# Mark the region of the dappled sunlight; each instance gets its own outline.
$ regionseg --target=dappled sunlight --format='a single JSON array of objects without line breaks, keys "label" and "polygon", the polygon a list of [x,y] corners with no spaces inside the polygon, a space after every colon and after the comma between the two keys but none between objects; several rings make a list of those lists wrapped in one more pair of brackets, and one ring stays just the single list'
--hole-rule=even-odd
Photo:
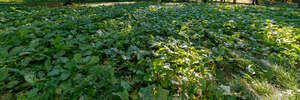
[{"label": "dappled sunlight", "polygon": [[[228,98],[241,99],[268,99],[289,98],[295,98],[299,87],[299,71],[295,70],[300,59],[299,30],[299,13],[283,13],[277,14],[277,9],[271,10],[262,6],[222,4],[186,3],[140,3],[134,2],[112,3],[95,3],[62,7],[6,7],[0,14],[11,15],[0,18],[5,20],[4,25],[9,28],[0,31],[0,64],[1,70],[7,76],[1,84],[9,84],[23,90],[21,91],[8,87],[3,88],[8,91],[17,91],[23,97],[43,97],[43,93],[67,99],[71,97],[76,98],[103,98],[107,96],[108,99],[119,98],[123,100],[135,98],[140,99],[146,98],[157,99],[156,96],[165,97],[172,99],[180,98],[189,99],[206,99],[211,100]],[[10,92],[2,92],[6,95],[15,95]],[[14,84],[14,79],[18,79],[20,83]],[[23,13],[16,12],[21,9]],[[282,9],[287,12],[290,9]]]},{"label": "dappled sunlight", "polygon": [[78,4],[80,3],[76,4],[76,3],[72,6],[85,7],[91,7],[106,6],[120,5],[127,4],[134,4],[137,2],[105,2],[101,3],[90,3]]},{"label": "dappled sunlight", "polygon": [[[274,22],[271,21],[273,20],[265,19],[259,19],[260,21],[256,21],[254,22],[259,22],[259,24],[253,24],[258,26],[253,26],[256,27],[252,29],[256,29],[261,30],[259,29],[265,30],[265,33],[254,33],[257,34],[262,34],[263,37],[257,36],[259,37],[250,37],[251,42],[252,41],[261,41],[260,39],[264,40],[271,41],[275,44],[273,45],[282,44],[289,44],[293,42],[296,42],[297,35],[299,35],[298,29],[291,26],[285,26],[281,25],[279,26]],[[260,83],[261,82],[254,82],[252,88],[255,88],[254,91],[259,91],[265,95],[266,96],[258,96],[261,98],[279,98],[278,95],[285,95],[285,96],[281,98],[286,98],[290,97],[295,96],[296,91],[287,90],[283,90],[276,88],[272,85],[268,83],[264,82]],[[253,64],[257,63],[257,59],[267,59],[265,58],[261,58],[266,54],[260,55],[262,54],[254,54],[244,53],[241,55],[250,54],[247,56],[251,58],[245,58],[241,56],[237,53],[232,53],[231,55],[235,56],[235,58],[233,58],[237,64],[241,69],[245,68],[245,69],[249,70],[250,74],[254,72],[255,75],[255,70],[253,70],[259,67],[255,64],[256,67],[249,69],[249,66],[252,66],[250,62],[247,66],[247,63],[243,64],[245,61],[249,61],[253,63]],[[286,75],[286,73],[293,73],[291,72],[275,72],[279,74],[275,74],[278,75],[287,76],[280,79],[278,80],[286,80],[278,83],[276,83],[282,85],[286,85],[290,84],[292,86],[287,86],[289,87],[297,90],[298,85],[294,86],[296,81],[294,76]],[[194,33],[192,32],[197,32],[196,30],[192,31],[190,31],[194,29],[194,25],[192,24],[186,24],[180,28],[179,29],[181,30],[178,34],[186,38],[193,40],[192,38]],[[225,58],[220,58],[220,56],[216,56],[216,61],[220,61],[220,63],[226,63],[231,61],[226,61],[221,61]],[[177,62],[189,62],[182,58],[188,58],[186,57],[182,57],[178,56],[180,57],[179,61],[174,61]],[[225,24],[227,25],[231,25],[231,28],[236,28],[233,26],[235,22],[234,21],[230,21],[228,22],[233,24]],[[293,43],[292,47],[297,51],[299,47]],[[280,71],[277,67],[273,67],[271,71]],[[226,9],[236,8],[235,7],[229,6],[225,6],[225,10]],[[219,35],[218,34],[219,31],[215,33],[213,32],[209,32],[209,34]],[[293,56],[298,57],[296,56],[300,54],[295,54],[290,52],[291,56]],[[263,51],[268,52],[269,48],[267,47],[268,48],[263,48]],[[262,22],[264,22],[262,24],[266,27],[262,27],[258,25]],[[210,53],[208,54],[213,53],[221,53],[216,51],[212,52],[209,49]],[[168,48],[177,47],[175,46],[170,46],[165,50],[170,50]],[[283,94],[287,91],[291,92],[289,93],[291,94]],[[249,42],[249,40],[245,40],[243,39],[240,41],[245,41]],[[189,45],[188,47],[193,47],[193,45]],[[254,18],[252,19],[256,20],[259,18]],[[292,49],[285,49],[288,50],[294,50]],[[245,42],[241,44],[245,45]],[[188,53],[188,50],[184,52]],[[268,94],[266,95],[265,93],[269,93],[269,96]],[[239,35],[235,35],[238,36],[239,39]],[[221,37],[225,37],[227,36],[223,36]],[[173,52],[175,51],[171,51],[169,52]],[[221,64],[221,66],[225,65]],[[173,43],[175,42],[170,42]],[[236,44],[231,44],[234,45]],[[206,63],[201,63],[204,64]],[[241,65],[238,64],[240,63]],[[284,84],[287,83],[289,84]]]},{"label": "dappled sunlight", "polygon": [[[248,76],[248,78],[256,78],[255,75],[264,75],[264,73],[256,73],[260,71],[261,65],[258,64],[261,59],[268,59],[269,53],[277,54],[272,52],[270,46],[265,46],[266,44],[274,46],[296,42],[297,35],[299,30],[292,26],[286,26],[283,24],[278,25],[277,23],[285,23],[286,22],[278,22],[281,20],[276,20],[277,22],[273,21],[266,17],[256,17],[259,13],[246,14],[242,15],[235,13],[229,14],[221,9],[237,9],[237,7],[247,7],[252,8],[252,6],[247,6],[243,5],[239,6],[219,5],[220,8],[208,9],[217,13],[221,12],[226,15],[249,18],[247,23],[253,23],[247,27],[238,25],[242,23],[236,19],[231,19],[227,21],[217,23],[222,27],[226,27],[223,29],[219,29],[215,30],[211,29],[203,29],[206,27],[210,27],[209,25],[215,21],[217,21],[216,19],[204,20],[201,18],[197,18],[191,14],[184,16],[175,16],[169,21],[164,21],[162,22],[177,24],[179,23],[176,19],[184,17],[196,18],[190,20],[184,20],[180,22],[181,27],[167,26],[160,26],[166,28],[174,27],[172,29],[164,31],[157,31],[158,34],[165,31],[167,33],[162,35],[170,36],[167,34],[177,34],[178,36],[172,36],[167,38],[162,36],[153,36],[158,39],[155,45],[160,45],[156,55],[165,55],[163,56],[159,56],[162,61],[166,61],[155,64],[155,69],[160,66],[164,69],[168,70],[172,70],[172,67],[179,66],[184,70],[185,67],[181,65],[194,66],[192,70],[199,71],[197,76],[202,75],[201,79],[214,80],[214,77],[205,74],[213,73],[213,75],[217,75],[220,73],[215,73],[214,74],[214,70],[225,69],[222,71],[233,72],[232,75],[236,74],[240,74]],[[279,89],[272,84],[268,83],[268,81],[263,82],[255,81],[248,80],[250,82],[253,92],[261,92],[256,95],[260,98],[277,98],[280,94],[287,96],[282,98],[295,96],[296,91],[284,90]],[[280,80],[285,80],[288,84],[281,82],[275,83],[279,85],[289,85],[289,88],[297,89],[295,77],[285,74],[290,72],[275,72],[279,68],[275,67],[267,70],[268,71],[275,71],[272,75],[280,74],[287,77],[281,77]],[[153,5],[148,13],[152,13],[162,11],[172,11],[167,13],[161,18],[169,18],[165,15],[173,15],[172,9],[184,10],[186,6],[179,6],[166,7]],[[292,44],[293,49],[284,49],[297,58],[297,51],[299,46]],[[192,82],[191,79],[195,76],[190,76],[189,72],[184,72],[183,75],[187,74],[186,78],[181,79]],[[196,51],[192,51],[190,49],[179,49],[183,47],[192,48]],[[285,91],[290,91],[292,95],[286,95],[285,95]],[[250,28],[251,31],[240,30],[244,28]],[[219,45],[209,45],[212,41],[214,44],[219,43]],[[237,47],[240,50],[233,51],[232,49]],[[224,16],[220,19],[226,20],[228,18]],[[201,65],[197,65],[192,59],[193,59]],[[137,12],[137,16],[144,13]],[[252,36],[248,37],[243,35],[248,35],[253,34]],[[233,77],[230,75],[223,75],[227,77]],[[198,44],[199,39],[203,42]],[[236,65],[231,65],[227,63],[233,63]],[[193,12],[193,11],[186,11],[186,13]],[[211,58],[211,60],[206,61],[204,60]],[[163,73],[161,77],[166,77]],[[253,53],[249,52],[252,48]],[[240,71],[235,72],[236,68]],[[257,50],[258,48],[262,48],[262,50]],[[153,31],[152,35],[157,32]],[[204,37],[209,39],[205,40]],[[171,30],[177,30],[175,31],[169,31]],[[232,31],[226,31],[228,30],[234,30]],[[177,43],[183,43],[181,44],[175,44]],[[159,71],[163,72],[165,71],[161,70]],[[196,52],[191,54],[191,52]],[[251,43],[255,42],[255,44]],[[240,42],[233,42],[238,41]],[[248,46],[253,45],[255,46]]]},{"label": "dappled sunlight", "polygon": [[261,61],[263,65],[264,66],[262,66],[264,70],[271,72],[273,75],[274,76],[270,76],[266,77],[269,78],[271,77],[276,79],[277,84],[281,85],[280,86],[280,87],[292,89],[295,90],[292,92],[297,92],[295,91],[299,89],[299,85],[297,83],[299,76],[297,76],[297,71],[295,70],[288,71],[286,67],[288,67],[281,64],[279,65],[270,63],[270,61],[263,60]]},{"label": "dappled sunlight", "polygon": [[274,100],[285,99],[283,100],[290,99],[297,99],[295,98],[291,98],[297,95],[293,90],[283,90],[279,88],[274,86],[266,81],[254,80],[252,80],[252,81],[248,83],[243,83],[248,85],[247,86],[248,90],[252,91],[253,95],[255,95],[257,99],[266,100]]},{"label": "dappled sunlight", "polygon": [[[244,3],[251,4],[252,2],[252,0],[236,0],[236,3]],[[227,2],[233,2],[235,0],[224,0]]]}]

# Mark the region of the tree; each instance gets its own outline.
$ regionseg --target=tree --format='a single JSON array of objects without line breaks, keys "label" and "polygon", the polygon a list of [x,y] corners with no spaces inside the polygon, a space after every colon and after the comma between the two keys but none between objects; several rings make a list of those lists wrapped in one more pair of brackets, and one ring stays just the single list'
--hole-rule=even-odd
[{"label": "tree", "polygon": [[207,0],[203,0],[204,3],[207,3]]},{"label": "tree", "polygon": [[233,0],[233,3],[236,4],[236,0]]},{"label": "tree", "polygon": [[298,8],[300,8],[300,0],[298,0]]},{"label": "tree", "polygon": [[67,0],[64,4],[64,6],[68,5],[72,5],[72,0]]},{"label": "tree", "polygon": [[258,0],[252,0],[252,4],[255,5],[255,4],[258,5],[259,4]]}]

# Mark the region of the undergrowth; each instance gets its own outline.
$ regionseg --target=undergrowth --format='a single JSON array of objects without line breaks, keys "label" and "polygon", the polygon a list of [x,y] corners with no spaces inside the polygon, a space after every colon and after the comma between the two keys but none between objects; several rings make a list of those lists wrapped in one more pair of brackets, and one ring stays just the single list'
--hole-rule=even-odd
[{"label": "undergrowth", "polygon": [[175,99],[198,99],[217,100],[226,99],[230,100],[241,99],[286,99],[295,100],[299,99],[300,85],[300,72],[300,12],[296,8],[269,6],[259,6],[236,4],[219,4],[187,3],[178,4],[174,3],[159,4],[155,3],[138,3],[136,4],[111,6],[103,7],[30,7],[18,5],[1,7],[0,16],[0,98],[7,99],[27,100],[31,99],[50,100],[78,99],[82,100],[99,99],[120,99],[124,100],[135,99],[151,100],[156,99],[164,100]]}]

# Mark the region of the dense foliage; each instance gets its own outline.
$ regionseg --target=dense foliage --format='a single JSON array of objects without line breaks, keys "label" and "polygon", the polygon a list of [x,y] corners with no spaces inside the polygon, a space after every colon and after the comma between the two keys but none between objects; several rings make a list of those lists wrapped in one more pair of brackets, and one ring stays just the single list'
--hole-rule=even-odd
[{"label": "dense foliage", "polygon": [[0,18],[0,99],[7,99],[30,100],[30,99],[51,100],[78,99],[82,100],[97,99],[119,99],[126,100],[131,99],[158,100],[179,99],[207,99],[211,100],[228,99],[295,99],[299,99],[300,87],[300,13],[296,8],[269,6],[271,7],[244,5],[218,4],[164,4],[138,3],[138,4],[101,7],[41,7],[9,6],[1,7]]}]

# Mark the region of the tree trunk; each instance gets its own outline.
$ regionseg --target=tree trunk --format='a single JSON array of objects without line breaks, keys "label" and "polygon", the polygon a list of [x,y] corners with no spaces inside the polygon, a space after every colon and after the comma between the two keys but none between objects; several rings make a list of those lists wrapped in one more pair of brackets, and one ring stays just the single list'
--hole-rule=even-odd
[{"label": "tree trunk", "polygon": [[207,3],[207,0],[203,0],[204,3]]},{"label": "tree trunk", "polygon": [[298,0],[298,8],[300,8],[300,0]]},{"label": "tree trunk", "polygon": [[64,6],[68,5],[72,5],[72,0],[67,0],[64,4]]},{"label": "tree trunk", "polygon": [[233,0],[233,3],[236,4],[236,0]]}]

